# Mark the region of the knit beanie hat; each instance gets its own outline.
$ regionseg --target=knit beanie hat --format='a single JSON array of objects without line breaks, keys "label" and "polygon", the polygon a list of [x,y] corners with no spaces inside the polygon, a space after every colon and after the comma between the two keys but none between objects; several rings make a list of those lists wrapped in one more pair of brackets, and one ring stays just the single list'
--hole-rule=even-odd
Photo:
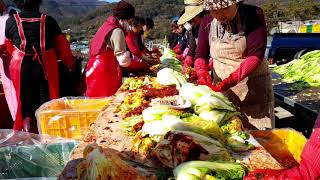
[{"label": "knit beanie hat", "polygon": [[135,14],[135,8],[129,3],[123,0],[121,1],[114,6],[113,11],[113,16],[119,19],[125,20],[133,18]]}]

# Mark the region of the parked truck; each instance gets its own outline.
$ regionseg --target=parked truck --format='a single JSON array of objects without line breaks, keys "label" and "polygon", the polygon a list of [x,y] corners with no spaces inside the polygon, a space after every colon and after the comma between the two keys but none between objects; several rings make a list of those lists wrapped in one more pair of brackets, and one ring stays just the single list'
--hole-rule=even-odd
[{"label": "parked truck", "polygon": [[268,59],[271,64],[278,64],[276,65],[284,64],[294,59],[296,59],[300,57],[304,54],[310,51],[315,50],[319,50],[320,48],[320,33],[275,33],[272,40],[271,45],[268,52]]},{"label": "parked truck", "polygon": [[[276,73],[272,73],[273,90],[274,92],[276,106],[279,107],[279,106],[291,113],[295,117],[292,122],[283,125],[284,127],[288,126],[296,129],[302,132],[307,136],[311,134],[313,125],[314,125],[314,120],[320,112],[320,98],[319,100],[320,89],[313,87],[300,87],[298,83],[287,83],[283,82],[281,76],[277,75]],[[285,64],[295,59],[299,59],[303,55],[308,52],[314,50],[320,50],[320,33],[274,33],[271,43],[268,47],[267,58],[272,65],[280,65]],[[284,123],[283,119],[282,121],[275,122],[279,124]]]}]

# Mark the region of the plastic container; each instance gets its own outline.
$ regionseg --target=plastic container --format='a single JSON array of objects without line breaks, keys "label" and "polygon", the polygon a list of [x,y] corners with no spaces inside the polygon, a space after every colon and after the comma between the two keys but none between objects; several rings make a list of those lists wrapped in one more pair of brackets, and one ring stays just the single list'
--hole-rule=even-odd
[{"label": "plastic container", "polygon": [[40,134],[45,134],[53,136],[56,136],[73,139],[80,140],[88,133],[88,129],[94,122],[100,113],[106,108],[110,101],[108,98],[99,99],[79,98],[63,98],[59,99],[53,100],[44,104],[36,111],[36,115],[38,123],[38,129]]},{"label": "plastic container", "polygon": [[45,135],[41,135],[11,130],[0,130],[0,179],[23,179],[27,180],[46,179],[58,179],[56,178],[46,178],[49,177],[56,177],[60,175],[71,158],[72,153],[79,143],[74,140],[57,137],[53,137]]},{"label": "plastic container", "polygon": [[314,24],[313,27],[312,32],[315,33],[320,33],[320,24]]}]

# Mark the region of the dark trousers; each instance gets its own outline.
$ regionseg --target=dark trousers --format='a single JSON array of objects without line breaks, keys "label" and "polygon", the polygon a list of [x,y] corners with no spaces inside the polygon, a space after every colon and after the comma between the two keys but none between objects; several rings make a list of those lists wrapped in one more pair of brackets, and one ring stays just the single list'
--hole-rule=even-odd
[{"label": "dark trousers", "polygon": [[22,61],[21,74],[21,81],[20,96],[22,104],[22,117],[24,118],[29,117],[32,119],[31,124],[31,129],[37,129],[37,124],[35,116],[35,111],[44,103],[48,101],[49,101],[49,91],[48,82],[44,76],[44,72],[42,67],[38,61],[26,60],[26,59]]}]

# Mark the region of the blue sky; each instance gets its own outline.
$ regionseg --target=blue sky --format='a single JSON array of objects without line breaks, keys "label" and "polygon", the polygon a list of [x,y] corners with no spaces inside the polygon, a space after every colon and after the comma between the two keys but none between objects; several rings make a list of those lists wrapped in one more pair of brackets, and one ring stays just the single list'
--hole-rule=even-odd
[{"label": "blue sky", "polygon": [[101,1],[114,2],[118,2],[120,0],[101,0]]}]

